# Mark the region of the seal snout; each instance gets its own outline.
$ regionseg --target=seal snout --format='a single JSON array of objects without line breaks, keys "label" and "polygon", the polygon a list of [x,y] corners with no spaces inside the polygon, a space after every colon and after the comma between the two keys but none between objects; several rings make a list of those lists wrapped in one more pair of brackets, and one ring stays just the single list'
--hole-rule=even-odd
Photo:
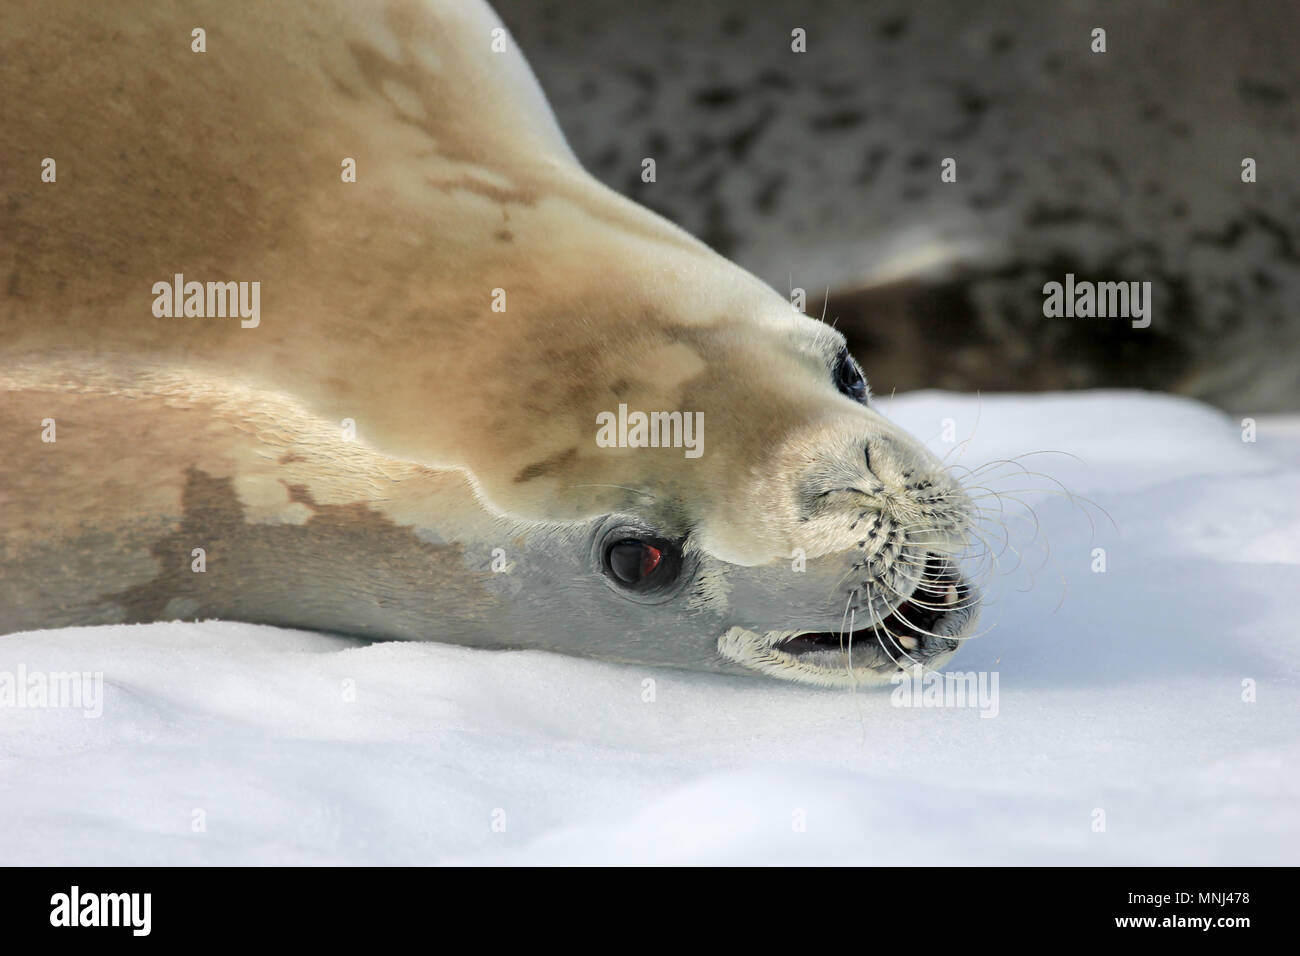
[{"label": "seal snout", "polygon": [[933,552],[925,557],[924,568],[906,597],[887,602],[882,609],[869,586],[853,589],[842,628],[825,631],[756,631],[735,626],[718,639],[718,650],[724,658],[771,676],[802,683],[844,687],[889,680],[890,676],[917,666],[936,668],[942,666],[970,634],[979,615],[980,597],[978,589],[961,574],[954,561]]},{"label": "seal snout", "polygon": [[[818,562],[818,577],[808,576],[807,627],[775,630],[733,628],[718,640],[722,657],[783,679],[835,687],[888,679],[890,675],[915,666],[940,667],[973,631],[982,601],[977,586],[962,574],[959,558],[970,544],[973,502],[940,462],[913,438],[876,416],[865,430],[861,420],[832,422],[793,437],[786,447],[785,472],[797,476],[789,487],[790,531],[792,543]],[[832,581],[836,595],[826,607],[812,597],[812,590]]]}]

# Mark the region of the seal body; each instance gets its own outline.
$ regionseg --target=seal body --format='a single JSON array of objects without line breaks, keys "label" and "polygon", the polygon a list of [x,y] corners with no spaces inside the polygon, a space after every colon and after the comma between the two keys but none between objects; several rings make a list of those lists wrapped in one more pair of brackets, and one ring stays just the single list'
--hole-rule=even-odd
[{"label": "seal body", "polygon": [[8,282],[0,306],[6,448],[0,614],[2,629],[217,616],[389,638],[436,639],[489,647],[539,647],[613,659],[767,673],[820,684],[852,683],[947,657],[974,623],[979,596],[955,564],[970,531],[970,502],[921,445],[879,415],[841,337],[687,234],[598,184],[575,162],[514,42],[486,5],[446,2],[55,5],[19,0],[4,39],[5,102],[28,104],[0,128],[4,154],[15,164],[3,238]]}]

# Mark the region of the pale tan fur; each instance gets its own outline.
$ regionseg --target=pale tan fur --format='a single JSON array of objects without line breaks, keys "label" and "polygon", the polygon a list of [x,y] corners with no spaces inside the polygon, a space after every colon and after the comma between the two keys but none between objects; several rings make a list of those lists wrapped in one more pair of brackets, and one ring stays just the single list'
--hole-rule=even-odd
[{"label": "pale tan fur", "polygon": [[[493,508],[534,519],[577,520],[627,502],[617,485],[691,500],[721,550],[748,561],[788,550],[791,542],[734,514],[709,522],[706,512],[737,496],[739,476],[761,467],[785,431],[839,427],[828,418],[825,358],[809,347],[819,332],[771,290],[658,217],[604,189],[575,164],[511,39],[505,55],[490,49],[496,19],[480,4],[445,2],[136,3],[97,5],[19,1],[5,24],[6,99],[25,105],[0,131],[14,189],[4,236],[0,345],[19,360],[88,355],[112,368],[143,360],[289,393],[325,419],[354,418],[362,439],[395,458],[470,469]],[[676,450],[613,454],[594,446],[595,415],[623,401],[633,408],[704,411],[710,444],[701,461],[683,463]],[[261,281],[263,319],[255,330],[224,319],[154,318],[152,284],[178,272],[198,281]],[[58,161],[58,183],[38,181],[43,156]],[[207,29],[207,53],[190,52],[190,30]],[[357,159],[358,182],[340,182],[342,158]],[[497,288],[506,291],[506,313],[490,310]],[[865,425],[863,413],[845,403],[841,417]]]},{"label": "pale tan fur", "polygon": [[[142,618],[157,614],[169,583],[149,566],[186,542],[171,538],[207,506],[238,513],[244,561],[271,560],[256,527],[302,524],[330,535],[349,522],[378,556],[372,589],[397,588],[414,607],[422,581],[399,561],[406,548],[429,574],[445,557],[419,535],[553,527],[626,511],[718,560],[742,567],[843,552],[858,543],[855,518],[864,507],[916,521],[915,474],[948,480],[919,445],[875,412],[836,392],[831,373],[842,338],[673,225],[604,188],[575,163],[523,58],[486,5],[468,0],[284,0],[269,2],[9,0],[0,45],[6,112],[0,138],[8,196],[0,238],[0,387],[6,389],[3,556],[30,589],[57,569],[70,602],[92,599],[110,620],[114,587],[128,588]],[[261,325],[243,329],[238,318],[156,317],[154,285],[178,273],[189,281],[261,283]],[[689,459],[680,448],[598,447],[597,416],[618,408],[703,414],[704,455]],[[479,560],[447,565],[470,615],[488,599],[473,595]],[[317,579],[351,574],[344,535],[333,564],[307,562]],[[36,440],[45,417],[61,420],[57,446]],[[355,422],[358,444],[344,448],[336,438],[344,419]],[[268,589],[254,619],[274,620],[275,594]],[[57,161],[57,183],[40,181],[43,158]],[[206,53],[191,51],[191,30],[206,30]],[[344,159],[356,160],[357,182],[340,179]],[[42,622],[99,619],[70,610]]]}]

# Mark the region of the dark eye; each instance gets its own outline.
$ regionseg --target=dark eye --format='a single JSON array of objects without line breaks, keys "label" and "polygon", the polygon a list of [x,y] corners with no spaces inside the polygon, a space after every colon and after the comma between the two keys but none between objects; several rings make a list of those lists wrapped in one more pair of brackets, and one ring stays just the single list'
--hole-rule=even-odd
[{"label": "dark eye", "polygon": [[857,401],[865,403],[868,396],[868,386],[862,371],[847,349],[842,349],[837,357],[834,372],[835,385],[841,393]]},{"label": "dark eye", "polygon": [[605,560],[608,573],[621,584],[629,588],[640,588],[668,582],[676,576],[676,552],[668,542],[652,542],[630,538],[617,541],[607,548]]}]

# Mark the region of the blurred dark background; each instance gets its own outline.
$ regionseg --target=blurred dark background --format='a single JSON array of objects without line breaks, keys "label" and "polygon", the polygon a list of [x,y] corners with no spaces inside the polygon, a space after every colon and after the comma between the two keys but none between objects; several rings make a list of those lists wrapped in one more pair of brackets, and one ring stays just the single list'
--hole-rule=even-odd
[{"label": "blurred dark background", "polygon": [[[530,60],[579,159],[602,181],[681,225],[780,290],[806,289],[808,313],[825,316],[848,334],[878,393],[924,387],[995,390],[1131,387],[1185,393],[1243,414],[1300,409],[1300,4],[1292,2],[944,2],[608,2],[601,0],[496,0],[495,5]],[[1123,318],[1045,318],[1042,286],[1068,273],[1080,280],[1152,282],[1152,325],[1138,330]],[[957,182],[940,182],[940,163],[955,158]],[[1242,159],[1257,163],[1257,182],[1242,183]],[[656,182],[642,182],[642,159],[656,160]],[[1106,53],[1093,53],[1093,28],[1105,29]],[[790,49],[795,28],[806,31],[806,53]]]}]

